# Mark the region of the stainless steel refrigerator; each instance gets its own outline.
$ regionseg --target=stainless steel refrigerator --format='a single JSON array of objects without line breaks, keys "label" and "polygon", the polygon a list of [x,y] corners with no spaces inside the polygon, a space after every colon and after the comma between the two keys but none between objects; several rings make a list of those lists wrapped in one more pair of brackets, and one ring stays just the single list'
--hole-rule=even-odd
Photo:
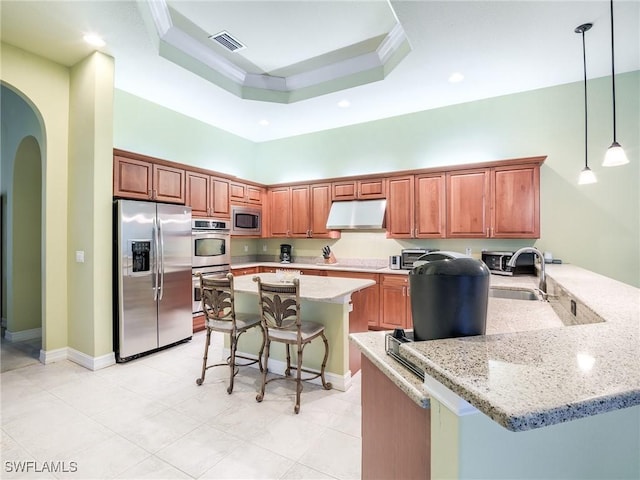
[{"label": "stainless steel refrigerator", "polygon": [[140,355],[192,338],[191,267],[191,207],[130,200],[115,200],[114,205],[114,346],[117,362],[127,361]]}]

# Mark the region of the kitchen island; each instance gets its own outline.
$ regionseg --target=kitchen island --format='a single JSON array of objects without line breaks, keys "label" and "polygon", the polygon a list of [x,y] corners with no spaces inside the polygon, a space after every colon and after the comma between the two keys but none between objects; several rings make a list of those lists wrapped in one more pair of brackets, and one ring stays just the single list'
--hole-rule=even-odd
[{"label": "kitchen island", "polygon": [[[367,324],[353,321],[351,294],[376,284],[371,280],[332,277],[299,275],[302,319],[322,323],[329,343],[329,355],[325,372],[326,379],[338,390],[345,391],[351,386],[351,377],[360,367],[358,348],[349,343],[348,334],[367,331]],[[234,277],[235,297],[235,307],[237,312],[259,314],[257,282],[253,281],[253,276],[259,276],[264,282],[277,283],[284,280],[283,276],[272,273],[261,273]],[[238,353],[255,358],[261,344],[261,334],[256,331],[249,331],[241,337],[238,346]],[[320,341],[315,341],[304,348],[304,366],[319,371],[324,353],[324,344]],[[269,372],[283,375],[286,367],[285,345],[274,343],[271,348],[269,363]]]},{"label": "kitchen island", "polygon": [[[426,373],[424,383],[384,352],[384,334],[377,332],[351,335],[367,359],[363,361],[363,449],[366,445],[365,426],[371,421],[366,414],[365,385],[383,375],[404,394],[404,398],[428,411],[429,448],[418,451],[413,450],[414,443],[403,445],[406,459],[425,454],[427,469],[422,478],[598,478],[640,478],[640,295],[638,289],[571,265],[550,265],[547,270],[551,309],[536,312],[542,322],[562,319],[562,327],[542,325],[541,329],[489,334],[496,311],[513,327],[521,319],[530,324],[530,313],[523,313],[533,302],[510,300],[492,314],[490,298],[487,335],[404,344],[400,347],[406,357]],[[492,282],[506,285],[523,280],[492,277]],[[363,451],[363,478],[367,478],[365,464],[367,452]],[[417,417],[416,421],[425,424],[427,420]]]}]

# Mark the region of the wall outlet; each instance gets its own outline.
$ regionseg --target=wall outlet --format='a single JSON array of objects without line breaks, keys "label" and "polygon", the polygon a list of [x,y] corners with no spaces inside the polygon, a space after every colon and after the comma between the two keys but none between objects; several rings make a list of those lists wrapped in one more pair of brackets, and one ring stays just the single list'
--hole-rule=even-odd
[{"label": "wall outlet", "polygon": [[262,249],[263,252],[267,252],[267,244],[263,244]]},{"label": "wall outlet", "polygon": [[245,253],[248,252],[248,245],[245,244],[244,247],[244,251]]},{"label": "wall outlet", "polygon": [[75,257],[76,263],[84,263],[85,259],[85,252],[83,251],[76,251],[75,253]]}]

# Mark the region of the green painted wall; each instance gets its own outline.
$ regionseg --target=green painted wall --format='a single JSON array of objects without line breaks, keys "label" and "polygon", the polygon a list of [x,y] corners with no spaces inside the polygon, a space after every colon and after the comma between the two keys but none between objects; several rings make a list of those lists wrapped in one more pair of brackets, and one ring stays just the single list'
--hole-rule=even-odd
[{"label": "green painted wall", "polygon": [[[95,358],[113,351],[112,334],[111,264],[112,254],[112,213],[113,95],[114,61],[112,57],[96,52],[71,68],[70,97],[69,153],[69,241],[67,258],[69,275],[69,346]],[[76,263],[75,251],[84,251],[85,263]]]},{"label": "green painted wall", "polygon": [[12,282],[11,314],[7,319],[7,330],[13,333],[42,327],[41,305],[42,293],[40,288],[41,282],[41,249],[42,245],[41,216],[42,184],[41,151],[34,136],[27,136],[22,140],[16,153],[13,179],[14,189],[13,201],[12,244],[13,245],[11,278]]},{"label": "green painted wall", "polygon": [[[0,44],[0,79],[3,85],[18,93],[33,109],[41,128],[35,135],[41,141],[44,175],[42,181],[43,194],[42,199],[43,222],[42,267],[43,277],[42,286],[43,350],[53,350],[67,346],[68,291],[67,286],[67,254],[68,154],[69,70],[64,67],[6,44]],[[5,177],[5,162],[13,162],[16,151],[7,153],[3,144],[3,186],[8,181]],[[13,193],[10,187],[7,191],[7,203],[10,211]],[[20,135],[20,129],[16,127],[11,138],[12,145]],[[2,110],[2,123],[9,122],[14,119],[4,117],[10,113]],[[29,129],[21,135],[34,135]],[[13,250],[7,245],[9,254]],[[7,278],[9,284],[13,279]],[[31,125],[25,124],[24,129]],[[7,219],[10,226],[11,219]]]},{"label": "green painted wall", "polygon": [[247,140],[197,120],[160,106],[120,90],[115,90],[114,101],[114,131],[113,146],[122,149],[155,157],[208,169],[250,180],[258,181],[254,165],[254,154],[255,144]]}]

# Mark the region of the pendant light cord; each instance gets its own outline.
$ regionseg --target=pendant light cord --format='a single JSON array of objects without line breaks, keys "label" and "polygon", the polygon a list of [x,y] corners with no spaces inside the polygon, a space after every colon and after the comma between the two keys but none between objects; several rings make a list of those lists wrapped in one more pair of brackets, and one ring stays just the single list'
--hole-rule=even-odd
[{"label": "pendant light cord", "polygon": [[616,105],[615,86],[614,53],[614,28],[613,5],[613,0],[610,0],[610,10],[611,32],[611,60],[612,82],[613,109],[613,140],[616,144]]},{"label": "pendant light cord", "polygon": [[583,28],[581,32],[582,36],[583,58],[584,84],[584,107],[585,117],[584,121],[585,127],[585,168],[588,168],[588,161],[587,134],[588,130],[587,101],[587,84],[586,61],[585,36],[585,29]]}]

